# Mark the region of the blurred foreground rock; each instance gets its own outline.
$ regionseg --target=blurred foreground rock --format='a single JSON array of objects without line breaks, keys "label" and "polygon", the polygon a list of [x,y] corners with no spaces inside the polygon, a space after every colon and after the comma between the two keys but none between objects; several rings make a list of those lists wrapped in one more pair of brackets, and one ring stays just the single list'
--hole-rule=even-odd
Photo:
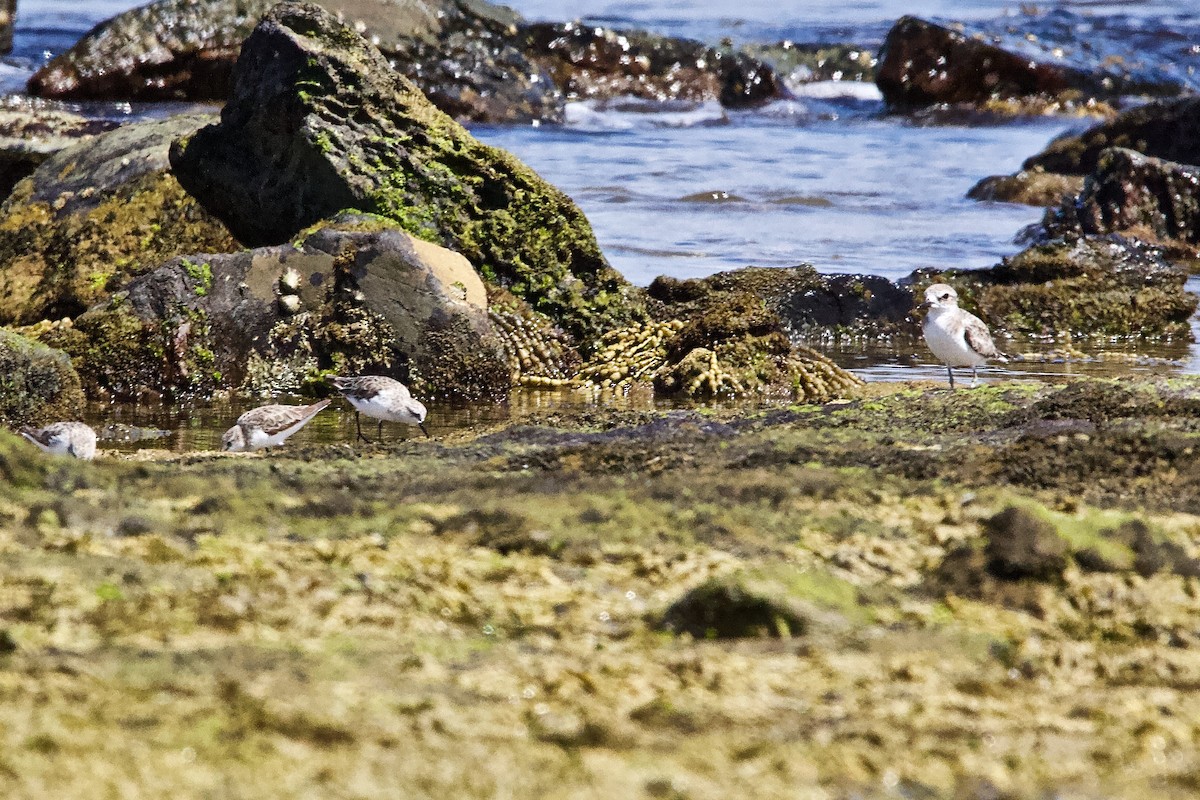
[{"label": "blurred foreground rock", "polygon": [[66,354],[6,329],[0,329],[0,424],[13,428],[28,424],[38,425],[50,422],[76,418],[83,408],[84,398],[80,379]]}]

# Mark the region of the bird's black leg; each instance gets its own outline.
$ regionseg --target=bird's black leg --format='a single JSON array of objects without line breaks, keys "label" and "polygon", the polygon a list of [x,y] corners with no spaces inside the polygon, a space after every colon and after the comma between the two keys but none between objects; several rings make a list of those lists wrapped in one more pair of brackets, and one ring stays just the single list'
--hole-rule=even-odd
[{"label": "bird's black leg", "polygon": [[382,430],[383,420],[379,420],[378,426],[377,435],[380,442],[382,442]]},{"label": "bird's black leg", "polygon": [[971,386],[974,387],[977,385],[977,367],[973,365],[972,370],[972,382]]},{"label": "bird's black leg", "polygon": [[360,414],[356,409],[356,421],[357,439],[367,443],[371,443],[369,439],[364,436],[361,430],[361,425]]},{"label": "bird's black leg", "polygon": [[947,367],[949,379],[949,384],[952,391],[955,387],[953,372],[952,368],[948,365]]},{"label": "bird's black leg", "polygon": [[418,422],[419,427],[427,438],[430,438],[430,435],[422,422]]}]

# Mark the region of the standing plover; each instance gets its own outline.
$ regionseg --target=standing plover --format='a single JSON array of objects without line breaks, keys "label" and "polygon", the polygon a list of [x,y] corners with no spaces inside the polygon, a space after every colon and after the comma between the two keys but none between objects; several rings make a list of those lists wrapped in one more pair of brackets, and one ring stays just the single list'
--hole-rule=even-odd
[{"label": "standing plover", "polygon": [[950,387],[954,388],[953,367],[972,367],[972,385],[976,383],[978,366],[985,364],[988,359],[1007,361],[1006,357],[998,351],[984,322],[974,315],[958,307],[956,291],[950,285],[938,283],[925,290],[925,302],[918,307],[929,310],[923,321],[923,334],[928,347],[937,358],[947,365]]},{"label": "standing plover", "polygon": [[307,406],[269,405],[256,408],[242,414],[237,420],[235,425],[227,430],[222,438],[222,450],[229,452],[240,452],[272,447],[282,444],[286,439],[313,419],[316,414],[330,404],[331,400],[326,399]]},{"label": "standing plover", "polygon": [[423,423],[428,412],[422,403],[413,398],[407,387],[398,381],[384,376],[360,376],[356,377],[333,377],[332,382],[336,389],[343,394],[356,410],[356,426],[358,439],[368,441],[361,431],[360,413],[379,420],[378,434],[381,439],[383,421],[390,421],[419,426],[423,433],[430,437]]},{"label": "standing plover", "polygon": [[82,422],[68,421],[66,422],[56,422],[39,429],[24,426],[20,431],[22,435],[45,452],[58,455],[70,455],[87,461],[94,457],[96,449],[97,435],[91,427]]}]

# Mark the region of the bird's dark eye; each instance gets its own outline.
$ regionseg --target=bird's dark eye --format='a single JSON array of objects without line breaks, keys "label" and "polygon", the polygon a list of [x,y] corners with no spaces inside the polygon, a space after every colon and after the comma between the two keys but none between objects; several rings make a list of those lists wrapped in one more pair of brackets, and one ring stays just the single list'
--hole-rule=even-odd
[{"label": "bird's dark eye", "polygon": [[951,296],[948,294],[943,294],[940,299],[944,300],[948,300]]}]

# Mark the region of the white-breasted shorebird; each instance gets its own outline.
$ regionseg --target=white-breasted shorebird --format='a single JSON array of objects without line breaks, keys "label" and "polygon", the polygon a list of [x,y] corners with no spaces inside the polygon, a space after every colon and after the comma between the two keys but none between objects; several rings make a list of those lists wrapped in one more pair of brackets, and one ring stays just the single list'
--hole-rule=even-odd
[{"label": "white-breasted shorebird", "polygon": [[954,388],[953,367],[972,367],[972,386],[977,381],[977,368],[991,359],[1006,362],[1007,358],[996,347],[986,324],[978,317],[958,307],[958,294],[950,285],[939,283],[927,288],[924,295],[926,301],[918,307],[928,310],[922,325],[925,342],[934,355],[947,366],[950,388]]},{"label": "white-breasted shorebird", "polygon": [[317,413],[329,405],[331,399],[325,399],[311,405],[297,406],[273,404],[259,407],[243,413],[237,420],[235,425],[227,430],[222,438],[222,450],[229,452],[240,452],[272,447],[279,445],[313,419]]},{"label": "white-breasted shorebird", "polygon": [[89,461],[95,456],[97,437],[95,431],[85,423],[74,421],[55,422],[42,428],[23,427],[20,432],[25,438],[32,442],[45,452],[58,455],[68,455]]},{"label": "white-breasted shorebird", "polygon": [[379,420],[378,435],[382,439],[382,427],[384,420],[418,426],[428,438],[428,432],[423,424],[427,413],[426,407],[413,397],[405,385],[391,378],[370,375],[353,377],[332,377],[333,386],[355,407],[357,438],[368,441],[361,431],[360,413]]}]

